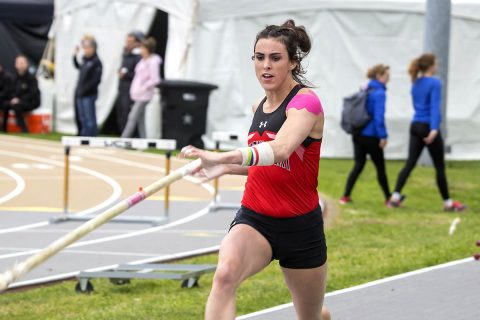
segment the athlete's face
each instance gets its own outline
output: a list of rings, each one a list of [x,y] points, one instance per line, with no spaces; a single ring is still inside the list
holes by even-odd
[[[292,79],[292,71],[297,64],[289,59],[287,49],[283,43],[274,38],[267,38],[265,39],[259,39],[255,47],[255,52],[253,58],[255,65],[255,70],[257,78],[264,90],[274,90],[282,86],[284,82]]]

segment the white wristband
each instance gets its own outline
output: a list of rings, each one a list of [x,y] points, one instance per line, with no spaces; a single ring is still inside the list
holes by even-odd
[[[273,150],[269,144],[269,143],[264,142],[257,145],[250,147],[241,148],[237,149],[242,153],[242,166],[269,166],[274,164],[274,155]]]

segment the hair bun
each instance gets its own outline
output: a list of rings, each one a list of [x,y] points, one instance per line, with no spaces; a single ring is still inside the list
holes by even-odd
[[[290,19],[288,19],[284,24],[283,22],[282,27],[290,28],[291,29],[295,30],[296,27],[295,24],[294,20]]]

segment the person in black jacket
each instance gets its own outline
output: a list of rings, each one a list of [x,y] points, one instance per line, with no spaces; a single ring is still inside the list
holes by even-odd
[[[9,102],[8,99],[3,105],[3,131],[7,132],[8,115],[10,110],[13,110],[15,114],[17,124],[21,129],[23,133],[29,133],[24,118],[24,113],[32,111],[40,106],[40,93],[36,77],[28,72],[29,65],[27,57],[23,55],[17,55],[15,62],[16,75],[13,84]]]
[[[97,46],[95,39],[92,37],[87,37],[82,40],[82,48],[84,52],[82,64],[78,62],[77,58],[80,48],[76,47],[73,59],[74,65],[79,70],[79,74],[75,94],[75,105],[80,124],[79,136],[96,136],[98,132],[96,117],[95,102],[98,95],[98,87],[100,83],[102,74],[102,64],[96,52]]]
[[[7,114],[7,120],[8,118],[8,112],[4,112],[4,107],[10,103],[11,97],[13,93],[13,81],[14,83],[13,77],[8,71],[4,70],[3,66],[1,64],[0,66],[0,111],[2,111],[2,113]],[[2,131],[6,131],[7,121],[6,123],[5,119],[2,125]]]
[[[118,72],[119,81],[117,101],[115,105],[117,124],[120,133],[123,132],[127,122],[129,113],[133,102],[130,96],[130,88],[135,72],[135,67],[141,58],[139,49],[141,41],[145,38],[142,32],[136,31],[137,32],[132,32],[127,35],[122,60],[121,66]]]

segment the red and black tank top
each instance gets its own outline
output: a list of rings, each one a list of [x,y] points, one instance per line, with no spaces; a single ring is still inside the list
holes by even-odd
[[[308,213],[316,208],[319,200],[317,190],[321,140],[308,137],[290,156],[288,160],[269,166],[254,166],[249,168],[242,205],[260,214],[281,218],[293,217]],[[249,146],[274,140],[278,132],[286,120],[286,111],[289,103],[303,86],[297,85],[290,92],[278,108],[270,113],[265,113],[262,109],[267,97],[261,101],[256,111],[249,131],[248,142]]]

